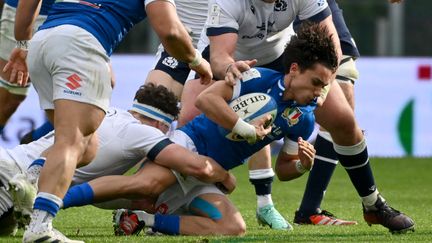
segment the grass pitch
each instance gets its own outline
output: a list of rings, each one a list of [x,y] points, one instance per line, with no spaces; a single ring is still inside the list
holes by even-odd
[[[282,231],[275,231],[258,226],[255,217],[256,200],[253,188],[248,181],[247,165],[234,170],[238,182],[237,189],[230,197],[241,212],[248,226],[247,233],[244,237],[196,237],[174,236],[148,236],[114,237],[111,222],[111,211],[103,210],[91,206],[80,208],[73,208],[60,212],[54,223],[55,227],[73,239],[79,239],[88,242],[226,242],[432,242],[432,192],[432,158],[409,158],[393,159],[373,158],[371,160],[377,185],[380,191],[392,207],[402,211],[413,218],[416,223],[415,232],[401,235],[392,235],[384,227],[376,225],[370,227],[363,221],[361,203],[345,171],[339,165],[335,172],[325,197],[322,208],[334,213],[341,218],[356,220],[360,223],[355,226],[336,227],[332,226],[294,226],[294,231],[290,232]],[[273,185],[273,199],[278,210],[292,223],[294,212],[299,205],[304,190],[307,174],[298,179],[290,182],[280,182],[276,180]],[[6,237],[0,238],[0,242],[21,242],[23,231],[19,230],[15,237]]]

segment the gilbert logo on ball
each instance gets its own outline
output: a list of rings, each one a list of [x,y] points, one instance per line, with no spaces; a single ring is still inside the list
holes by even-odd
[[[277,114],[277,104],[275,100],[269,95],[264,93],[251,93],[240,96],[229,103],[230,108],[241,118],[246,122],[250,123],[263,117],[269,114],[271,115],[271,119],[265,124],[266,127],[272,125],[275,118]],[[224,134],[228,133],[225,137],[233,141],[243,141],[244,139],[238,135],[224,129]]]

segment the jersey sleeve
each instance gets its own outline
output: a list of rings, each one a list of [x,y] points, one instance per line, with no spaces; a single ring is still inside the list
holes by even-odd
[[[319,22],[331,15],[331,11],[326,0],[296,0],[298,7],[299,5],[298,13],[297,15],[300,20],[306,20],[306,19],[310,20],[314,22]]]
[[[144,2],[145,6],[146,6],[151,3],[157,1],[161,1],[159,0],[144,0]],[[168,2],[169,2],[175,6],[176,6],[174,0],[162,0]]]
[[[270,88],[272,84],[271,80],[275,78],[280,78],[275,75],[275,71],[269,69],[263,68],[252,68],[242,73],[242,79],[234,86],[233,91],[233,95],[232,99],[237,98],[242,95],[255,92],[267,93]]]
[[[124,135],[123,150],[125,157],[129,158],[142,157],[147,157],[152,160],[167,146],[172,143],[161,131],[153,127],[137,123],[129,125],[126,130]]]
[[[290,155],[297,155],[298,153],[298,143],[296,141],[289,139],[291,138],[285,137],[284,139],[284,143],[281,150],[286,153]]]
[[[206,28],[207,36],[215,36],[227,33],[238,33],[239,25],[239,19],[241,15],[242,11],[245,11],[242,7],[241,1],[229,1],[213,0],[209,0],[209,8],[208,15],[206,23]]]

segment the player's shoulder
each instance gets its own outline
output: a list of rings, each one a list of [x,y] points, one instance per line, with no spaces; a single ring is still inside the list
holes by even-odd
[[[210,9],[208,10],[215,12],[219,9],[222,9],[231,13],[233,12],[244,13],[245,8],[248,4],[248,1],[242,0],[231,1],[221,0],[209,0],[209,5],[208,5]]]

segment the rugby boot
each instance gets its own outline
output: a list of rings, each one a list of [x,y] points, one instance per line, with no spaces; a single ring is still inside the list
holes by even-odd
[[[259,225],[264,226],[268,225],[271,229],[282,230],[293,230],[293,228],[283,217],[276,209],[273,204],[270,204],[263,207],[257,209],[256,213],[256,217]]]
[[[319,213],[314,214],[310,215],[306,215],[297,210],[295,213],[294,222],[295,224],[304,225],[308,224],[309,225],[321,225],[338,226],[355,225],[358,223],[355,221],[345,220],[337,218],[336,216],[329,212],[325,210],[320,210],[319,208]]]

